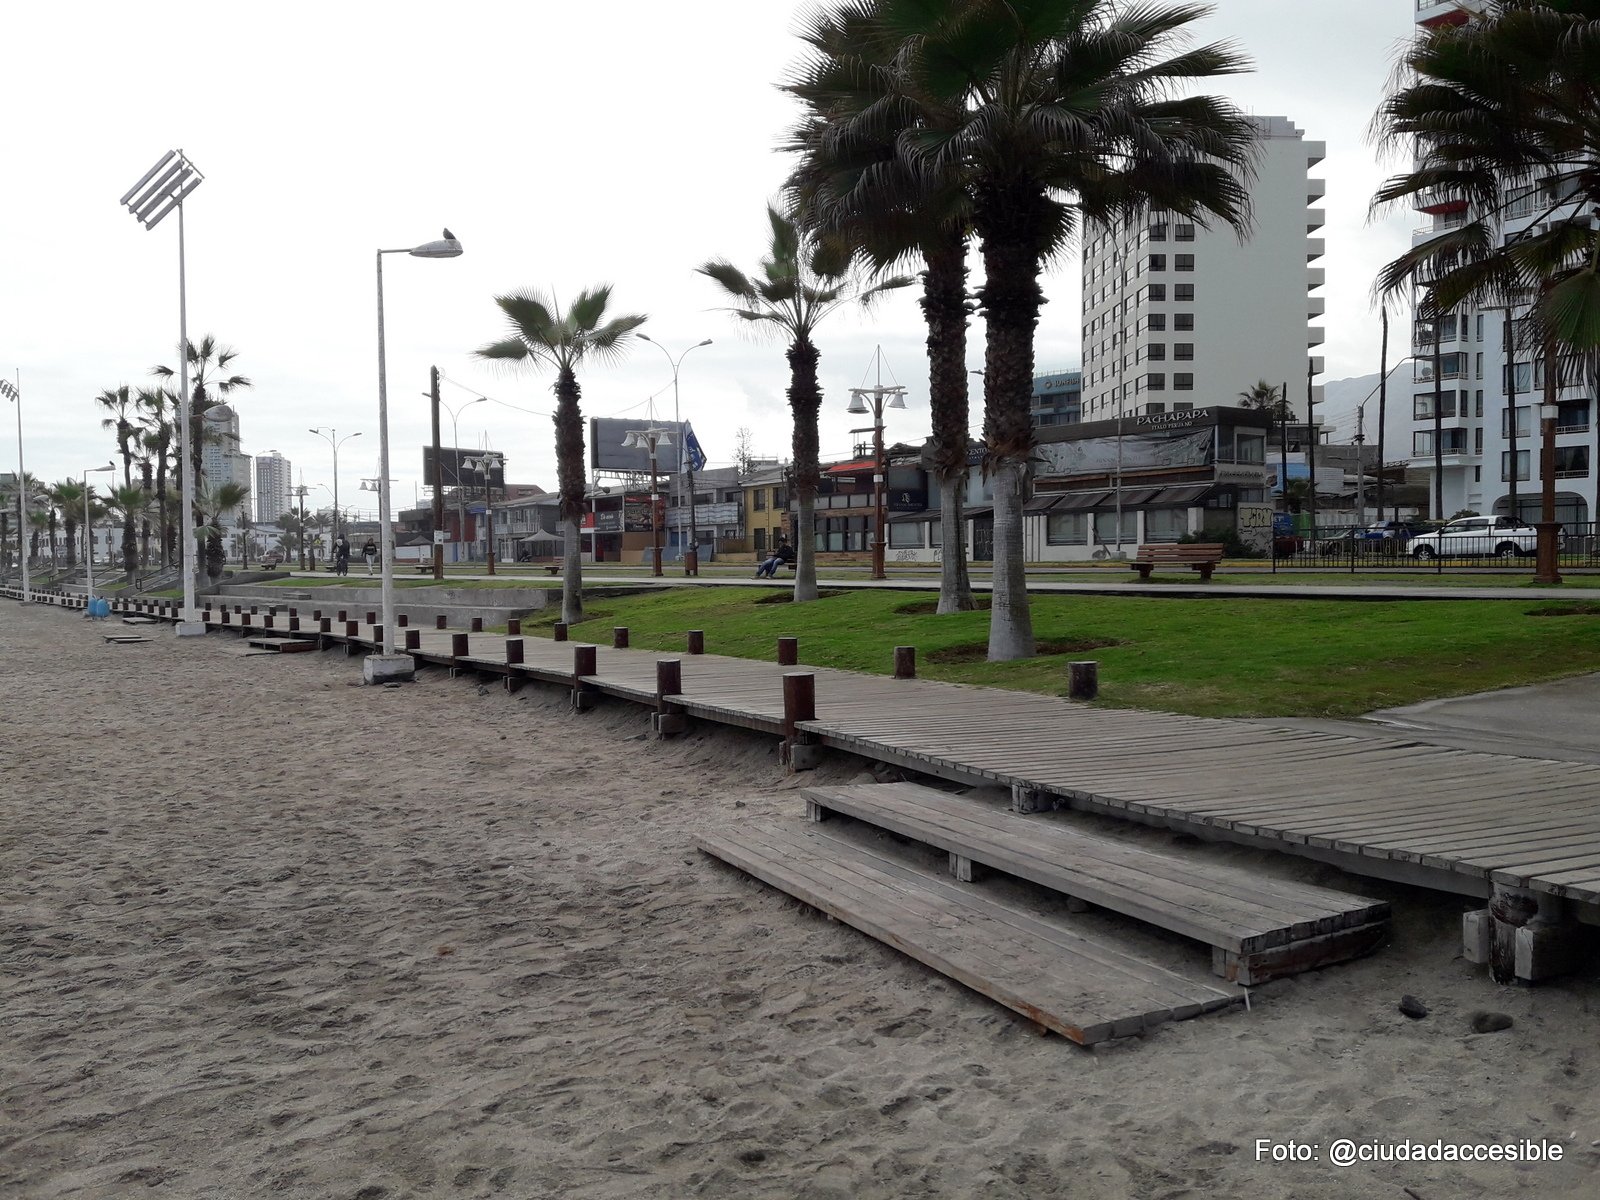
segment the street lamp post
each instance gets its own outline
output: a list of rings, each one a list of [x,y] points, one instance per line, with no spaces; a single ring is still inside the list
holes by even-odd
[[[168,151],[119,201],[147,230],[152,230],[175,208],[178,215],[178,238],[180,337],[178,347],[180,385],[179,390],[179,448],[181,468],[184,603],[182,619],[173,627],[177,636],[197,636],[206,633],[206,625],[197,619],[195,578],[198,570],[194,520],[196,478],[190,447],[190,399],[187,369],[190,345],[187,336],[184,200],[205,178],[181,151]]]
[[[30,576],[25,537],[27,501],[26,477],[23,459],[23,436],[22,409],[20,397],[20,371],[18,371],[16,383],[0,378],[0,393],[17,406],[17,445],[19,504],[19,531],[18,536],[22,575],[22,604],[31,602]]]
[[[84,469],[82,483],[84,493],[85,527],[88,532],[86,561],[87,579],[87,601],[85,611],[85,616],[92,616],[94,593],[93,559],[94,555],[94,538],[90,507],[91,496],[87,481],[87,475],[92,473],[115,472],[115,466],[112,462],[103,467]]]
[[[871,431],[874,437],[873,482],[875,532],[872,547],[871,579],[880,580],[886,578],[885,559],[886,522],[885,517],[885,486],[886,468],[883,438],[883,412],[886,400],[889,408],[903,409],[906,389],[901,386],[884,387],[880,382],[872,388],[850,388],[852,399],[846,411],[853,414],[866,414],[870,410],[873,416]],[[851,430],[852,434],[866,430]]]
[[[483,475],[485,495],[485,535],[487,572],[490,576],[495,574],[494,527],[492,513],[492,471],[504,466],[504,456],[496,452],[486,452],[478,456],[462,460],[462,465]]]
[[[422,258],[453,258],[462,254],[462,246],[446,228],[441,239],[408,248],[375,251],[377,293],[378,383],[380,454],[379,470],[380,550],[382,565],[382,601],[383,635],[379,652],[366,658],[363,665],[364,682],[373,683],[414,677],[415,663],[409,655],[396,656],[394,652],[395,628],[392,529],[389,489],[390,462],[387,411],[386,356],[384,320],[382,260],[384,254],[406,254]]]
[[[487,401],[487,397],[479,397],[465,402],[453,409],[441,400],[441,405],[450,414],[452,421],[452,452],[456,455],[453,472],[457,496],[457,541],[465,542],[465,512],[464,491],[460,475],[462,462],[459,456],[459,434],[458,419],[461,412],[467,407]],[[436,460],[436,470],[442,470]]]
[[[651,487],[650,498],[653,558],[652,575],[658,577],[663,576],[657,455],[659,447],[673,444],[672,435],[666,430],[656,426],[653,421],[647,429],[626,431],[622,444],[623,448],[648,449],[651,475]],[[624,497],[624,532],[626,532],[626,497]]]
[[[330,428],[326,430],[319,427],[307,431],[322,437],[330,443],[333,455],[333,494],[335,514],[335,525],[334,534],[336,539],[339,532],[340,509],[338,497],[339,475],[338,458],[339,446],[345,441],[362,435],[360,430],[338,439],[336,429]]]
[[[678,454],[680,471],[685,474],[688,496],[690,532],[689,544],[684,553],[684,572],[686,576],[698,576],[698,552],[697,519],[694,488],[694,465],[692,456],[688,458],[685,468],[685,452],[689,450],[687,438],[683,438]],[[674,399],[674,423],[681,438],[683,433],[679,412],[679,368],[685,356],[694,349],[712,344],[712,339],[705,339],[687,348],[675,359],[667,349],[646,334],[640,333],[639,337],[663,350],[672,366]]]
[[[1544,397],[1539,406],[1542,440],[1541,463],[1541,519],[1536,524],[1536,560],[1535,583],[1552,585],[1560,583],[1558,542],[1559,524],[1555,518],[1555,435],[1559,409],[1556,397],[1558,382],[1559,363],[1551,341],[1546,340]],[[1516,465],[1513,459],[1512,474]]]

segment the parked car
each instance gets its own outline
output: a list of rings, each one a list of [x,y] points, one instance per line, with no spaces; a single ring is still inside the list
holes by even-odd
[[[1426,528],[1416,522],[1400,520],[1386,520],[1342,530],[1338,534],[1319,540],[1318,553],[1325,555],[1347,554],[1353,552],[1367,554],[1394,554],[1400,552],[1404,544]]]
[[[1504,559],[1533,555],[1536,549],[1537,533],[1533,526],[1507,516],[1472,516],[1458,518],[1437,529],[1417,534],[1408,542],[1408,551],[1414,558],[1426,560],[1438,557],[1496,557]]]

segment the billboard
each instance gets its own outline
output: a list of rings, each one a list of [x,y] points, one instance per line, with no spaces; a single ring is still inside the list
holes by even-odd
[[[461,487],[471,491],[482,492],[486,486],[483,470],[465,467],[462,461],[478,458],[489,452],[473,448],[443,447],[439,450],[442,486],[446,489]],[[431,488],[434,481],[434,451],[432,446],[423,446],[423,484]],[[503,455],[500,455],[503,464],[489,471],[488,485],[498,490],[505,487]]]
[[[647,448],[623,447],[627,433],[646,429],[650,423],[645,417],[628,418],[590,418],[588,434],[589,463],[592,470],[649,474],[650,456]],[[666,430],[672,444],[658,444],[656,458],[657,472],[668,475],[676,474],[686,465],[698,471],[705,466],[706,460],[689,422],[656,421],[655,428]]]

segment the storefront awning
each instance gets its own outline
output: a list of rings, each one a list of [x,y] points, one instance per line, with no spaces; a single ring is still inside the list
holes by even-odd
[[[1094,491],[1090,492],[1067,493],[1062,495],[1059,500],[1051,509],[1056,512],[1087,511],[1101,507],[1107,503],[1114,503],[1113,493],[1106,491]]]
[[[1025,502],[1024,509],[1025,514],[1033,514],[1047,511],[1053,508],[1063,497],[1064,493],[1048,493],[1040,495],[1036,495]]]
[[[1158,489],[1154,497],[1147,503],[1147,507],[1185,507],[1194,505],[1207,498],[1212,489],[1210,485],[1185,485]]]

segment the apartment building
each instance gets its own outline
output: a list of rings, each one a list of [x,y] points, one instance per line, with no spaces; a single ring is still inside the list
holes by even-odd
[[[1409,449],[1412,473],[1428,479],[1430,515],[1446,518],[1463,510],[1487,515],[1513,515],[1530,522],[1540,519],[1541,460],[1539,407],[1544,395],[1544,363],[1525,332],[1526,309],[1465,306],[1437,321],[1414,320],[1410,352],[1413,356],[1411,404],[1414,428]],[[1556,519],[1569,526],[1594,520],[1597,502],[1594,430],[1596,401],[1591,382],[1577,368],[1561,370],[1555,456]],[[1578,212],[1549,181],[1530,180],[1513,191],[1496,233],[1506,244],[1533,228],[1571,220]],[[1415,204],[1422,221],[1412,234],[1416,245],[1470,220],[1468,200],[1445,191],[1420,194]],[[1465,23],[1485,6],[1474,0],[1413,0],[1418,31]],[[1442,506],[1435,501],[1434,475],[1442,481]]]
[[[1081,420],[1089,422],[1231,405],[1258,380],[1284,385],[1299,414],[1304,415],[1308,373],[1321,374],[1324,361],[1308,352],[1324,340],[1323,330],[1312,323],[1324,312],[1324,299],[1311,294],[1325,283],[1323,239],[1312,235],[1323,226],[1324,181],[1306,174],[1325,157],[1324,143],[1311,141],[1287,117],[1259,117],[1260,154],[1252,187],[1253,227],[1243,240],[1225,224],[1211,228],[1164,211],[1146,211],[1139,219],[1087,226],[1083,277]]]
[[[258,524],[273,523],[292,507],[291,462],[275,450],[255,457],[253,498],[255,510],[255,519]]]

